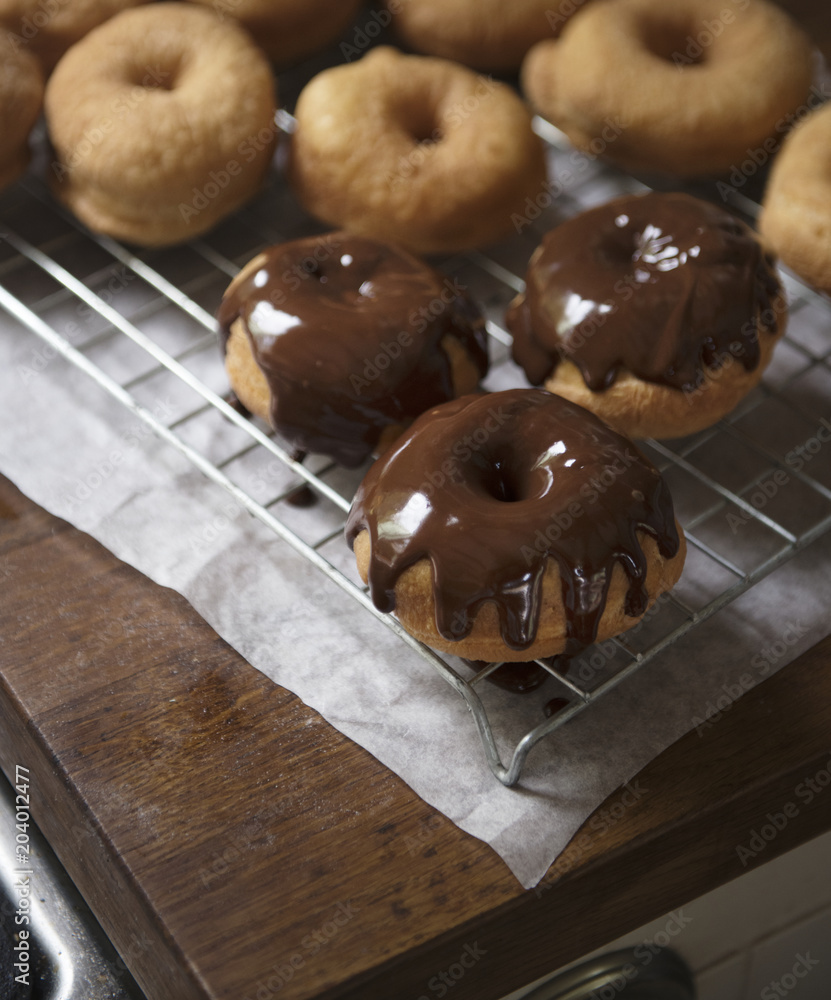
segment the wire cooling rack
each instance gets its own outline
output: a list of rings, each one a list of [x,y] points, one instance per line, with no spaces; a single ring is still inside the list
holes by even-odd
[[[270,429],[241,415],[226,399],[227,383],[219,354],[214,313],[228,281],[260,249],[275,242],[321,232],[321,227],[296,207],[277,164],[267,190],[253,203],[200,239],[173,249],[138,251],[86,231],[55,203],[35,170],[0,198],[0,306],[54,350],[86,373],[242,506],[415,650],[465,699],[480,733],[489,766],[501,783],[516,784],[529,751],[539,742],[831,529],[831,464],[819,451],[831,428],[831,300],[782,271],[790,306],[790,327],[763,382],[725,421],[690,438],[640,445],[667,477],[688,542],[687,566],[673,594],[663,596],[636,629],[588,650],[569,664],[535,661],[551,677],[534,705],[556,709],[547,719],[541,710],[519,738],[500,732],[492,720],[504,717],[504,700],[530,698],[481,683],[501,667],[496,662],[477,669],[452,657],[441,657],[409,636],[392,617],[378,612],[345,557],[342,535],[345,516],[361,474],[351,477],[332,463],[314,459],[301,466]],[[534,126],[548,146],[553,188],[528,206],[514,237],[486,250],[434,261],[439,268],[465,285],[486,311],[493,366],[484,386],[493,390],[526,383],[509,356],[510,338],[502,325],[506,305],[519,289],[528,258],[544,232],[566,217],[618,195],[646,189],[640,181],[573,150],[560,132],[538,117]],[[192,429],[208,421],[235,428],[234,446],[224,454],[209,454]],[[728,202],[752,222],[759,209],[742,185],[727,190],[697,186],[693,193]],[[276,460],[286,474],[270,496],[252,486],[251,465]],[[317,508],[300,516],[289,500],[304,481],[320,499]],[[150,385],[155,393],[169,390],[177,402],[172,412],[161,414],[148,403]],[[277,123],[290,132],[292,116],[281,111]]]

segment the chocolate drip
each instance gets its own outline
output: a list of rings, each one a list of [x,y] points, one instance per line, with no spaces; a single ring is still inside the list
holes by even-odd
[[[781,289],[770,257],[750,229],[724,210],[683,193],[654,193],[620,198],[568,220],[547,234],[529,263],[526,291],[510,307],[506,323],[514,338],[513,355],[533,384],[542,384],[564,357],[577,365],[587,386],[595,392],[609,387],[623,368],[644,380],[684,390],[700,385],[707,370],[717,369],[733,358],[751,372],[761,359],[757,329],[773,332],[777,328],[773,302]]]
[[[568,706],[570,702],[566,699],[561,697],[555,697],[545,704],[543,711],[547,719],[550,718]]]
[[[317,503],[317,496],[308,484],[302,484],[286,496],[286,501],[289,505],[300,508],[307,508]]]
[[[488,363],[483,318],[461,288],[401,249],[339,232],[322,237],[299,240],[269,248],[260,255],[258,266],[226,293],[217,316],[225,345],[233,322],[242,319],[255,358],[271,389],[271,423],[293,446],[329,455],[345,466],[357,466],[373,452],[385,427],[408,423],[427,409],[454,397],[451,365],[442,341],[448,336],[457,339],[484,376]]]
[[[423,558],[431,560],[437,631],[450,641],[467,637],[479,608],[490,600],[497,606],[502,639],[511,649],[522,650],[532,644],[538,628],[542,579],[549,557],[559,564],[570,644],[593,642],[602,615],[614,565],[619,562],[629,579],[625,611],[634,617],[646,610],[646,559],[637,535],[640,530],[654,538],[663,557],[674,557],[679,545],[669,490],[658,472],[630,443],[589,412],[541,389],[514,389],[482,396],[470,395],[443,405],[420,417],[396,447],[372,466],[356,494],[346,525],[349,545],[363,529],[368,529],[371,543],[369,582],[374,605],[387,613],[395,609],[395,586],[402,572]]]
[[[252,416],[250,412],[239,399],[233,390],[229,390],[223,398],[228,405],[242,416],[248,418]]]
[[[505,663],[486,677],[486,681],[505,690],[520,694],[526,694],[536,690],[549,680],[551,676],[547,670],[533,661],[528,662],[511,662]],[[466,660],[468,664],[478,671],[487,666],[486,661],[474,661]]]

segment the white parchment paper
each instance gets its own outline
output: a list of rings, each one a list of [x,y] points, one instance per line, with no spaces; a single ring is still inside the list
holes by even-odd
[[[416,793],[466,831],[493,846],[525,888],[536,885],[582,823],[606,797],[680,736],[696,726],[703,740],[741,690],[756,685],[830,631],[831,536],[827,535],[665,653],[532,751],[520,788],[507,790],[489,773],[474,724],[462,700],[414,653],[188,463],[174,448],[157,440],[136,417],[5,314],[0,319],[0,376],[3,413],[0,422],[0,470],[36,502],[87,532],[158,583],[178,590],[251,664],[288,689],[403,778]],[[791,449],[831,416],[831,379],[813,379],[811,401],[817,424],[807,418],[782,441],[782,417],[757,407],[752,426],[768,446]],[[738,563],[782,542],[750,524],[729,524],[723,512],[700,529],[714,546],[718,535]],[[494,688],[485,694],[496,717],[515,738],[542,718],[541,705],[556,692],[553,684],[521,701]],[[726,583],[723,569],[693,549],[678,592],[692,607],[703,607]],[[234,477],[254,494],[273,495],[293,480],[271,456],[254,454],[236,464]],[[242,447],[247,437],[217,414],[209,414],[203,429],[183,429],[184,436],[216,461]],[[193,405],[193,397],[151,379],[135,391],[166,422]],[[285,508],[285,518],[301,536],[322,535],[327,519],[337,525],[339,513],[326,501],[309,510]],[[582,679],[595,682],[616,663],[613,647],[592,651],[577,665]],[[798,478],[792,474],[769,503],[795,515],[804,510]],[[133,347],[111,343],[106,348],[106,369],[119,378],[134,370]],[[737,457],[716,452],[709,472],[731,485]],[[322,549],[329,559],[352,573],[352,558],[341,537]],[[831,451],[822,446],[804,469],[829,481]],[[698,502],[693,485],[671,482],[681,515]],[[667,605],[632,640],[647,647],[652,629],[674,610]],[[204,377],[222,392],[225,373],[214,354]],[[492,389],[516,377],[509,364],[493,374]],[[791,362],[786,351],[768,378],[786,378]],[[823,337],[820,315],[811,336]],[[638,798],[651,791],[634,785]]]

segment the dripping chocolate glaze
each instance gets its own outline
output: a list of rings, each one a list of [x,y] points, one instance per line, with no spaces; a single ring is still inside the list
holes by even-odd
[[[350,546],[364,528],[370,533],[369,583],[373,602],[382,612],[395,610],[395,586],[402,572],[425,557],[431,561],[437,631],[452,642],[468,636],[478,609],[489,600],[497,606],[502,639],[511,649],[524,650],[534,641],[539,620],[542,577],[549,557],[559,564],[569,639],[585,645],[595,640],[615,563],[620,563],[628,578],[625,613],[636,617],[646,610],[646,560],[637,533],[651,534],[666,559],[676,555],[679,545],[670,494],[661,476],[633,445],[587,411],[540,389],[516,389],[479,396],[473,394],[444,404],[419,418],[398,444],[372,466],[358,490],[348,518],[346,533]]]
[[[441,343],[446,336],[456,337],[484,376],[488,367],[484,322],[476,307],[455,284],[405,252],[375,241],[337,232],[321,237],[299,240],[269,248],[261,256],[260,265],[226,293],[217,315],[225,346],[233,323],[239,318],[243,322],[256,361],[270,385],[272,425],[297,448],[327,454],[346,466],[356,466],[372,453],[387,425],[409,423],[416,415],[454,396],[450,362]]]
[[[530,261],[526,290],[510,306],[506,324],[514,336],[513,355],[533,384],[541,384],[564,357],[579,367],[587,387],[598,392],[612,384],[621,368],[644,380],[683,389],[700,385],[706,370],[720,368],[730,356],[750,371],[758,366],[760,354],[757,330],[775,331],[774,301],[780,289],[772,261],[748,227],[720,208],[680,192],[621,197],[570,219],[548,233]]]

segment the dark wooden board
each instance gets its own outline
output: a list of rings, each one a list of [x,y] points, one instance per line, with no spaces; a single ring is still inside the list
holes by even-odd
[[[427,807],[407,786],[296,699],[250,667],[175,593],[158,587],[82,533],[39,509],[5,480],[0,480],[0,721],[2,765],[8,775],[17,762],[32,770],[34,815],[151,1000],[340,997],[430,996],[429,980],[458,961],[465,949],[479,956],[454,989],[454,998],[493,999],[830,828],[831,798],[816,797],[746,869],[735,852],[770,811],[793,799],[796,784],[828,765],[831,755],[831,642],[826,641],[741,699],[702,739],[693,732],[655,759],[638,778],[649,792],[600,835],[587,824],[538,891],[523,892],[494,852]]]

